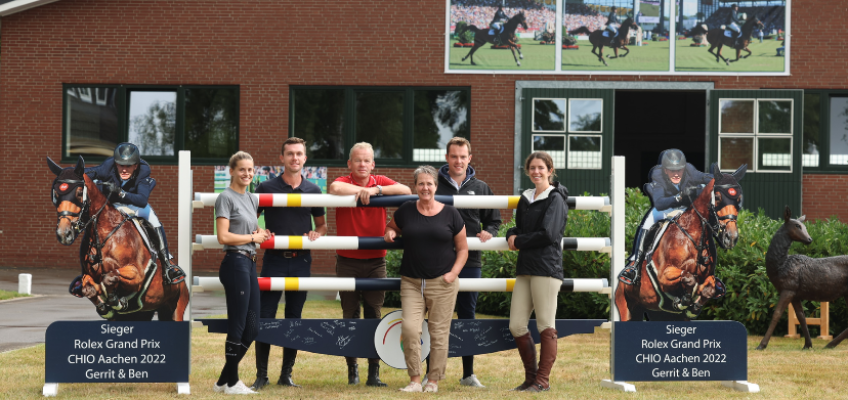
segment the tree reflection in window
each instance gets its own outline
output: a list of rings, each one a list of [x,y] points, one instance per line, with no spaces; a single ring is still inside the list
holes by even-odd
[[[565,114],[566,108],[565,99],[534,99],[533,104],[534,109],[533,126],[533,131],[548,131],[565,132]]]
[[[185,142],[184,149],[192,151],[192,156],[200,158],[226,158],[237,151],[238,143],[238,90],[231,88],[191,88],[185,90]]]
[[[775,133],[779,133],[792,134],[792,102],[784,100],[760,100],[758,113],[759,117],[759,126],[757,132],[758,134]]]
[[[569,132],[601,132],[602,126],[602,115],[603,101],[599,99],[570,99],[569,127]]]
[[[174,145],[176,129],[176,92],[157,92],[135,91],[130,93],[129,132],[128,141],[138,146],[142,156],[174,156]]]
[[[456,136],[469,138],[468,103],[467,91],[431,90],[414,90],[414,99],[413,162],[439,162],[444,160],[445,146],[450,139]]]
[[[403,92],[357,92],[356,97],[356,142],[366,141],[372,144],[376,159],[403,159],[403,112],[404,96]]]

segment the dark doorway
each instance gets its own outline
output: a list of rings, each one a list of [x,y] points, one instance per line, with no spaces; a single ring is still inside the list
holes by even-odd
[[[648,180],[648,172],[657,163],[659,155],[664,149],[677,148],[684,152],[688,162],[700,170],[704,169],[706,138],[706,93],[702,91],[641,91],[617,90],[615,94],[614,155],[626,156],[625,186],[641,188]]]

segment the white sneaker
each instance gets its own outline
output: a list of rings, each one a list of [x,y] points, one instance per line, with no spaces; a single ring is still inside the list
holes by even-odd
[[[421,392],[423,391],[422,386],[420,383],[414,382],[410,382],[407,386],[401,389],[399,389],[399,391],[406,392]]]
[[[255,394],[257,393],[246,386],[243,382],[239,380],[236,384],[231,387],[225,385],[224,392],[226,394],[236,394],[240,395],[245,394]]]
[[[219,393],[224,392],[226,385],[226,383],[222,385],[218,386],[217,382],[213,384],[213,390],[215,393]]]
[[[427,381],[429,382],[424,386],[423,391],[426,392],[434,393],[438,392],[438,387],[436,383]]]
[[[485,388],[477,378],[475,374],[473,374],[466,378],[462,378],[460,381],[460,385],[465,386],[476,387],[481,388]]]

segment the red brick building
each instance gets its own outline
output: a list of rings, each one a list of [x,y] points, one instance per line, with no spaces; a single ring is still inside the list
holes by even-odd
[[[473,145],[473,165],[496,194],[514,194],[521,185],[520,161],[529,150],[530,99],[537,97],[604,98],[603,167],[594,171],[574,169],[560,174],[573,191],[601,192],[608,177],[608,155],[628,156],[628,186],[638,186],[663,147],[681,147],[699,168],[718,158],[715,113],[720,98],[786,98],[793,99],[792,163],[787,174],[748,174],[746,206],[763,206],[771,212],[791,203],[794,213],[815,219],[835,216],[848,222],[848,213],[836,203],[848,196],[847,165],[837,161],[801,167],[801,144],[808,116],[801,99],[820,101],[824,111],[827,102],[848,94],[845,64],[848,47],[835,30],[845,19],[838,1],[817,2],[791,9],[793,38],[805,38],[791,49],[791,75],[783,76],[496,74],[457,74],[445,72],[445,1],[389,2],[242,0],[121,0],[13,0],[0,3],[0,158],[4,173],[0,179],[0,257],[6,266],[65,266],[77,269],[77,247],[64,247],[55,240],[55,211],[47,196],[52,175],[44,164],[45,155],[68,166],[80,152],[100,150],[81,150],[68,133],[86,123],[75,117],[85,102],[101,106],[118,103],[114,116],[100,116],[97,129],[124,132],[132,129],[134,111],[126,104],[145,93],[174,93],[177,137],[161,157],[149,156],[158,184],[150,200],[175,243],[177,231],[177,172],[175,150],[204,147],[195,153],[194,191],[212,192],[214,168],[235,149],[249,151],[259,165],[277,165],[283,138],[302,129],[292,120],[297,111],[291,96],[316,94],[323,104],[336,104],[343,108],[355,101],[396,100],[405,117],[396,116],[402,144],[383,142],[376,172],[410,185],[412,166],[423,163],[442,164],[413,154],[418,145],[407,131],[419,129],[411,119],[420,105],[411,99],[417,94],[458,92],[470,111],[453,124],[467,131]],[[323,137],[306,165],[329,165],[328,181],[347,172],[343,164],[352,141],[367,140],[368,118],[353,112],[360,120],[338,120],[338,142]],[[211,119],[231,126],[198,133],[188,128],[205,109],[217,113]],[[194,213],[194,234],[212,234],[212,210],[208,208]],[[221,254],[209,250],[194,254],[195,269],[217,269]],[[316,252],[313,274],[333,274],[332,252]],[[238,139],[218,147],[209,136],[230,129]],[[306,121],[330,123],[320,111],[310,110]],[[328,211],[331,236],[335,231],[333,210]],[[649,126],[659,120],[667,121],[653,133]],[[205,100],[208,106],[200,111],[191,108]],[[828,136],[824,122],[819,136]],[[88,157],[93,166],[102,158]]]

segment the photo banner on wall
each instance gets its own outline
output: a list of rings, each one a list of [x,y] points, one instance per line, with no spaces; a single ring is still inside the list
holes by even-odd
[[[789,38],[791,0],[749,3],[739,6],[736,2],[720,0],[446,0],[446,24],[445,73],[479,73],[653,75],[789,75]]]

